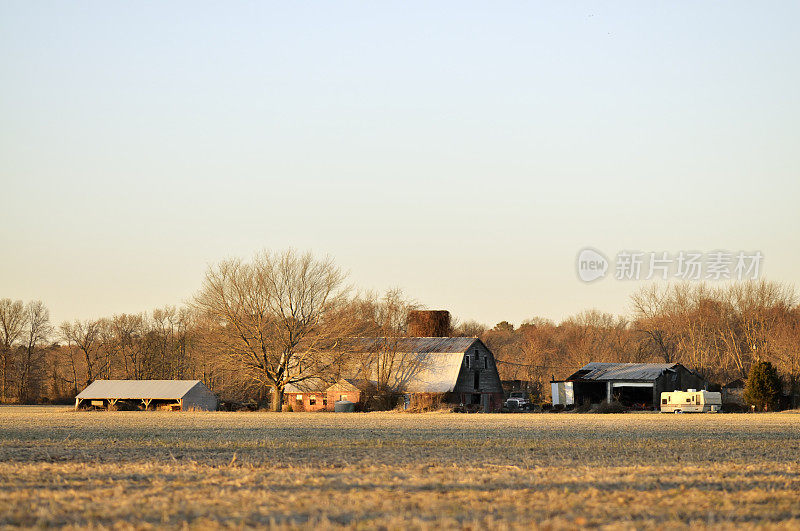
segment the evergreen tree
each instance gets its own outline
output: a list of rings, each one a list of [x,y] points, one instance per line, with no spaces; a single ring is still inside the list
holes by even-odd
[[[781,389],[781,381],[776,369],[770,362],[754,362],[751,367],[744,392],[744,399],[748,405],[754,406],[757,411],[772,411],[777,410]]]

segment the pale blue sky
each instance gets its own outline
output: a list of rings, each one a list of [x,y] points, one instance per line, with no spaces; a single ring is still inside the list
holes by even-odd
[[[539,315],[558,319],[590,307],[625,313],[629,293],[642,284],[605,279],[589,286],[577,280],[573,262],[579,249],[589,244],[611,255],[622,249],[663,251],[731,249],[763,251],[765,278],[800,284],[799,200],[800,192],[800,2],[748,2],[481,3],[471,2],[3,2],[0,14],[0,297],[45,300],[55,321],[140,311],[187,300],[199,286],[206,265],[227,257],[292,246],[334,256],[358,287],[378,289],[399,286],[428,306],[490,323]]]

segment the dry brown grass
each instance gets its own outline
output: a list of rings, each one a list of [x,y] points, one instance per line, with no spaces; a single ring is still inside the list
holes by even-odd
[[[77,412],[57,407],[0,407],[0,526],[137,527],[254,527],[442,528],[613,527],[633,528],[718,527],[800,527],[800,414],[725,415],[629,415],[525,414],[508,415],[404,414]]]

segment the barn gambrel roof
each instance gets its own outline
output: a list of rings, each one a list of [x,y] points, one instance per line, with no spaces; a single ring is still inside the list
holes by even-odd
[[[397,365],[403,368],[393,375],[393,381],[388,383],[392,388],[411,393],[438,393],[453,392],[463,363],[465,353],[478,344],[489,350],[477,337],[404,337],[402,338],[355,338],[349,348],[363,352],[376,352],[383,349],[394,351],[399,358]]]
[[[351,349],[363,352],[379,351],[383,349],[406,353],[465,353],[479,339],[474,337],[409,337],[393,338],[381,337],[379,338],[354,338],[349,345]]]

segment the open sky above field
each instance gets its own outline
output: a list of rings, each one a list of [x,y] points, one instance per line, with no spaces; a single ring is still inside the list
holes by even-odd
[[[800,194],[800,32],[800,3],[725,2],[496,4],[471,2],[223,3],[198,2],[60,3],[4,1],[0,9],[0,297],[45,300],[55,321],[140,311],[187,300],[198,287],[207,264],[269,248],[295,247],[333,256],[359,288],[401,287],[424,304],[491,324],[504,319],[517,322],[536,315],[558,319],[590,307],[625,313],[628,294],[642,284],[607,278],[590,286],[577,279],[574,262],[580,248],[591,245],[612,256],[622,249],[649,251],[762,251],[765,278],[800,284],[797,198]]]

